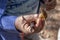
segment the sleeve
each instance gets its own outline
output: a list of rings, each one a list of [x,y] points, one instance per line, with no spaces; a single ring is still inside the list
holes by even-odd
[[[7,4],[7,0],[0,0],[0,21],[1,19],[2,14],[3,15]],[[0,22],[0,29],[1,27],[1,20]]]
[[[3,15],[7,4],[7,0],[0,0],[0,17]]]
[[[15,27],[15,21],[17,17],[18,16],[3,16],[1,19],[1,23],[3,27],[3,29],[7,31],[14,32],[16,33],[17,31]]]
[[[6,8],[7,2],[9,0],[0,0],[0,28],[2,28],[4,30],[10,31],[9,30],[11,31],[12,29],[13,32],[16,31],[14,23],[16,18],[18,17],[14,16],[10,16],[6,15],[4,17],[4,12]],[[15,31],[13,31],[13,30],[14,30]]]

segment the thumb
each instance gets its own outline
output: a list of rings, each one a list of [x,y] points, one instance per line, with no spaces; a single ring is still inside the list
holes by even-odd
[[[40,19],[38,18],[36,21],[36,27],[38,27],[40,23]]]
[[[35,26],[38,27],[43,27],[45,22],[45,20],[38,18],[37,17],[36,24]]]

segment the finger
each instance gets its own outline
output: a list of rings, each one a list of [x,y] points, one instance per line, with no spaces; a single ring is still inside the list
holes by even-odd
[[[29,15],[24,15],[24,18],[30,22],[36,20],[38,15],[36,14],[31,14]]]
[[[23,28],[23,32],[26,33],[28,33],[28,29],[26,28],[28,28],[28,24],[25,24]]]
[[[36,28],[35,31],[35,33],[37,33],[41,31],[40,29]]]
[[[29,27],[27,23],[24,27],[24,33],[26,34],[30,34],[34,32],[34,30],[31,31],[31,27],[30,26]]]
[[[36,22],[36,27],[39,27],[41,22],[40,19],[37,19]]]
[[[28,26],[28,24],[25,24],[24,27],[25,30],[27,30]]]
[[[29,27],[27,28],[29,33],[33,33],[34,31],[33,27],[32,29],[31,26],[27,26]]]
[[[27,22],[23,23],[23,29],[25,27],[27,23],[25,23]]]

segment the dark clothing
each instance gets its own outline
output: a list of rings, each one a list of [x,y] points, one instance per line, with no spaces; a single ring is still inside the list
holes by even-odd
[[[15,29],[15,25],[14,24],[15,20],[18,16],[23,15],[30,13],[36,13],[38,8],[39,2],[39,0],[0,0],[0,39],[3,40],[20,40],[17,30]]]

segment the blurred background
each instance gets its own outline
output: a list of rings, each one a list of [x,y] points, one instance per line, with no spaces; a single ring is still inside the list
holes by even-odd
[[[48,17],[45,24],[45,27],[40,33],[31,35],[28,37],[33,39],[31,40],[58,40],[58,38],[60,38],[60,36],[57,35],[60,35],[59,32],[60,27],[59,29],[60,25],[60,0],[55,0],[57,1],[57,5],[56,5],[55,9],[51,10],[52,11],[47,11]],[[59,39],[59,40],[60,40],[60,39]]]

